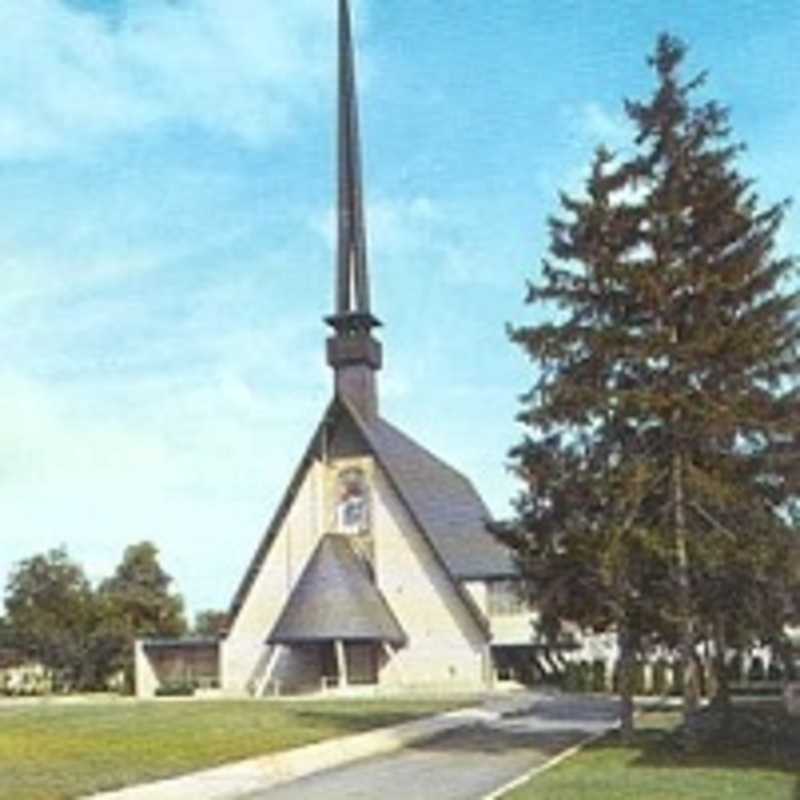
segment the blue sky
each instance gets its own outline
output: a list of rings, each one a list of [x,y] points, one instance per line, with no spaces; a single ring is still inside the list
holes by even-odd
[[[0,581],[21,558],[63,543],[95,579],[111,573],[127,544],[152,538],[191,608],[225,607],[330,393],[321,317],[332,308],[335,0],[28,0],[0,6],[3,65],[0,87]],[[534,275],[547,243],[545,221],[560,188],[576,190],[594,147],[603,142],[623,150],[630,139],[621,100],[648,94],[653,82],[644,61],[660,30],[670,30],[690,43],[689,70],[711,69],[706,93],[731,106],[734,131],[750,147],[741,164],[767,202],[798,193],[800,110],[797,100],[800,6],[792,0],[597,2],[362,0],[354,4],[358,20],[359,62],[373,305],[384,322],[385,368],[381,381],[383,414],[471,476],[496,514],[505,514],[516,487],[504,468],[506,453],[520,435],[514,421],[516,398],[533,381],[530,366],[505,338],[504,325],[533,318],[523,302],[525,279]],[[793,210],[781,237],[784,251],[800,252],[800,226]]]

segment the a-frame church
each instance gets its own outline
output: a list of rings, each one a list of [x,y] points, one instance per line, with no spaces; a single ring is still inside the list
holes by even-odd
[[[334,376],[334,396],[318,425],[232,601],[227,634],[218,641],[140,641],[136,647],[137,695],[148,696],[170,681],[192,676],[199,685],[214,686],[229,695],[255,695],[341,689],[352,686],[455,688],[480,687],[492,683],[505,658],[531,640],[530,615],[521,597],[517,572],[509,552],[485,530],[489,512],[469,480],[384,419],[380,413],[377,375],[382,366],[382,348],[374,333],[379,324],[370,306],[353,49],[348,0],[339,0],[338,244],[334,312],[328,319],[327,359]]]

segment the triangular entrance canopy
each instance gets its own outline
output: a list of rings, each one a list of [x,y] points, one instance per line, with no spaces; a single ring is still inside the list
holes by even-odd
[[[297,584],[267,641],[271,644],[294,644],[334,640],[384,642],[399,645],[405,644],[407,638],[382,595],[371,579],[364,564],[344,535],[329,534],[324,536]]]

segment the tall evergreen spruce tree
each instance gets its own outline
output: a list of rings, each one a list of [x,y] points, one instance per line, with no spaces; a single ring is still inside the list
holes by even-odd
[[[629,668],[637,650],[654,639],[677,647],[684,669],[684,708],[688,718],[698,704],[697,641],[711,638],[717,645],[716,671],[724,678],[724,648],[781,636],[789,576],[782,569],[783,555],[797,543],[790,520],[798,492],[798,430],[800,426],[798,294],[788,284],[796,272],[794,260],[774,256],[775,237],[788,206],[784,202],[762,210],[752,184],[735,169],[742,146],[731,143],[727,111],[715,102],[692,103],[705,75],[682,84],[679,71],[686,49],[678,39],[662,34],[650,61],[658,86],[649,101],[625,103],[636,130],[634,156],[621,161],[603,147],[596,153],[584,197],[561,196],[563,218],[551,218],[550,257],[544,261],[541,280],[529,287],[527,303],[552,303],[559,310],[553,322],[511,328],[511,337],[539,367],[537,383],[524,397],[520,419],[529,433],[511,453],[512,465],[526,486],[517,502],[517,517],[499,532],[516,550],[537,591],[545,619],[568,619],[586,627],[615,629],[619,634],[626,731],[632,727]]]

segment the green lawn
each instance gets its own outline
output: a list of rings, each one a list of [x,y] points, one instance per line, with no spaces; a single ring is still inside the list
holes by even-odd
[[[641,720],[635,743],[624,747],[615,733],[604,738],[558,766],[535,777],[526,785],[505,796],[504,800],[688,800],[800,800],[800,720],[791,720],[777,707],[735,709],[731,722],[720,733],[703,733],[697,749],[687,752],[675,728],[678,720],[677,714],[652,714]]]
[[[418,700],[373,700],[313,702],[155,702],[3,707],[0,700],[0,797],[4,800],[60,800],[102,790],[174,775],[404,721],[454,708],[465,703]]]

